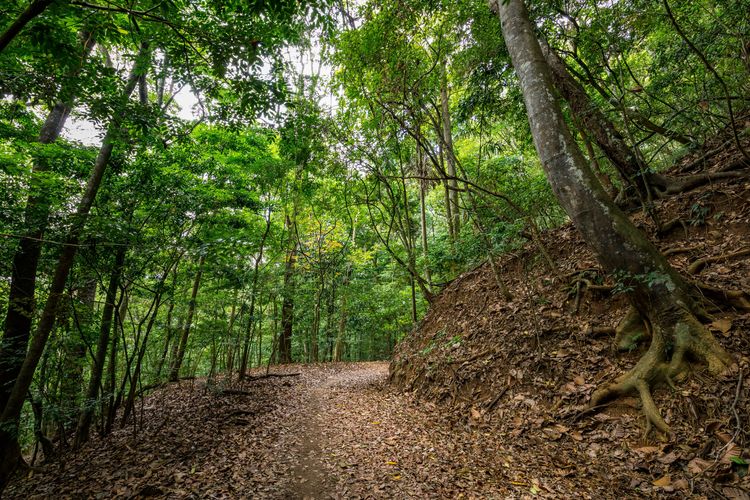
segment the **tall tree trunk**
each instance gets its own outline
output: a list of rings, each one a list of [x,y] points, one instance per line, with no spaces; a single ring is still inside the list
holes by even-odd
[[[637,155],[614,125],[590,98],[582,85],[571,76],[562,60],[545,42],[541,41],[541,47],[544,58],[551,71],[551,75],[554,86],[569,104],[572,111],[587,132],[591,133],[594,139],[625,183],[635,188],[643,199],[648,199],[648,187],[645,182],[644,175],[644,169]]]
[[[291,352],[291,344],[293,328],[294,312],[295,276],[295,269],[297,254],[297,242],[294,234],[296,230],[295,226],[296,222],[287,215],[286,224],[290,240],[289,247],[287,252],[285,272],[284,277],[283,298],[281,316],[281,332],[279,344],[279,363],[291,363],[292,359]]]
[[[137,354],[134,372],[131,378],[128,394],[126,399],[123,413],[121,421],[121,427],[124,427],[129,417],[135,406],[135,400],[142,370],[142,363],[147,347],[147,342],[156,320],[160,308],[164,285],[169,271],[164,272],[164,277],[158,284],[156,294],[154,298],[153,311],[150,317]]]
[[[118,350],[119,338],[122,337],[124,342],[124,327],[123,318],[126,317],[129,305],[130,292],[128,283],[122,289],[120,295],[120,302],[118,306],[115,310],[114,327],[114,334],[111,341],[109,362],[107,370],[107,382],[105,390],[106,396],[106,403],[103,409],[104,422],[102,426],[102,435],[108,435],[111,433],[119,403],[119,394],[116,394],[117,390],[117,379],[116,381],[118,358]],[[125,350],[125,344],[122,349]]]
[[[198,264],[198,268],[194,280],[184,328],[182,332],[176,356],[173,362],[170,372],[169,380],[174,382],[179,380],[179,373],[184,357],[194,314],[196,306],[196,300],[203,272],[203,268],[205,260],[205,255],[201,255]]]
[[[23,363],[30,335],[35,306],[35,290],[37,269],[42,247],[42,239],[47,225],[51,200],[45,192],[33,193],[27,198],[24,217],[25,232],[13,257],[10,287],[3,337],[0,343],[0,412],[5,407],[11,390]],[[69,89],[64,89],[61,93],[61,99],[54,105],[41,128],[38,140],[40,144],[51,144],[58,138],[72,109],[74,100]],[[35,158],[32,169],[32,177],[49,169],[46,159]],[[94,45],[93,39],[84,32],[84,47],[82,59],[86,60]]]
[[[447,184],[449,190],[448,194],[448,198],[450,205],[450,215],[452,219],[451,225],[453,232],[453,236],[456,240],[460,234],[461,222],[461,213],[459,203],[459,193],[457,189],[457,182],[456,177],[457,173],[455,152],[453,147],[452,128],[450,114],[448,88],[447,67],[444,59],[442,65],[441,106],[442,130],[443,139],[442,142],[447,164],[447,173],[449,177]]]
[[[97,285],[97,280],[89,275],[80,289],[77,290],[71,304],[74,324],[75,328],[71,330],[71,335],[66,343],[62,371],[63,376],[60,382],[60,402],[62,417],[61,426],[66,436],[79,417],[83,370],[86,359],[86,337],[93,321],[95,300]],[[61,435],[62,445],[67,440]]]
[[[67,280],[78,246],[80,236],[86,222],[114,148],[115,137],[119,132],[122,119],[122,114],[115,114],[109,126],[80,202],[75,213],[52,279],[49,294],[37,326],[35,334],[14,384],[0,419],[0,451],[0,489],[4,488],[9,475],[21,460],[17,447],[12,444],[17,441],[18,421],[25,398],[32,381],[34,372],[43,352],[54,323]],[[139,53],[134,67],[119,98],[122,105],[128,100],[134,89],[140,74],[144,71],[148,45],[144,43]]]
[[[625,285],[633,290],[629,295],[630,301],[650,326],[652,336],[650,348],[633,369],[609,386],[599,390],[592,397],[592,406],[628,392],[637,392],[643,401],[643,409],[649,423],[664,431],[669,430],[651,396],[650,385],[661,380],[671,380],[685,370],[687,357],[706,362],[711,373],[719,373],[734,361],[696,317],[695,312],[698,308],[686,282],[668,263],[663,255],[611,200],[591,171],[565,123],[559,104],[553,96],[553,81],[522,0],[490,0],[490,7],[499,14],[504,38],[519,78],[535,145],[543,167],[554,193],[605,269],[623,275]]]
[[[424,263],[424,273],[428,289],[431,289],[432,280],[429,259],[428,234],[426,208],[426,194],[428,186],[426,179],[419,179],[420,226],[421,246]],[[429,174],[423,155],[422,147],[417,140],[416,149],[416,175],[422,178],[427,178]]]
[[[342,279],[339,309],[340,312],[336,338],[333,353],[333,361],[338,362],[342,361],[346,350],[346,329],[348,317],[348,291],[347,289],[352,270],[351,262],[348,262]]]
[[[269,213],[266,220],[266,227],[259,246],[258,254],[254,262],[253,273],[253,279],[251,289],[251,298],[248,319],[248,325],[245,336],[240,366],[239,375],[241,381],[244,377],[248,366],[249,356],[249,349],[255,323],[255,316],[256,296],[258,292],[259,267],[262,260],[266,240],[269,234],[271,225],[271,214]]]
[[[313,320],[310,331],[310,338],[309,361],[316,364],[319,360],[319,338],[321,318],[321,304],[325,286],[324,276],[321,274],[320,279],[320,283],[315,295],[313,314]]]
[[[29,5],[16,19],[0,36],[0,54],[7,46],[22,30],[28,23],[36,17],[42,14],[55,0],[33,0]]]
[[[175,330],[172,327],[173,313],[175,305],[174,299],[172,296],[167,312],[165,326],[165,337],[164,344],[157,368],[155,378],[159,380],[168,356],[170,344],[172,342]]]
[[[101,383],[105,360],[109,344],[112,321],[114,315],[116,294],[118,289],[128,247],[123,246],[118,249],[105,296],[105,303],[102,313],[96,352],[87,389],[79,417],[76,434],[75,447],[79,447],[88,440],[90,427],[94,413]]]

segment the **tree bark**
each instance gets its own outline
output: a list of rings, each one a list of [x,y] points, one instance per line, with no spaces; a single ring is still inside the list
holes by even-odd
[[[456,159],[453,145],[452,132],[449,103],[447,70],[445,60],[442,61],[441,106],[442,129],[443,141],[442,142],[447,165],[447,171],[449,178],[447,182],[448,194],[448,202],[450,205],[450,213],[453,239],[457,239],[460,233],[461,221],[461,213],[459,203],[459,193],[457,189],[456,172]]]
[[[11,390],[23,363],[31,330],[33,316],[35,308],[35,290],[37,269],[42,247],[42,240],[49,216],[50,199],[44,192],[36,194],[32,194],[27,198],[24,217],[24,226],[26,230],[13,257],[10,287],[3,337],[0,343],[0,412],[5,407]],[[41,129],[38,140],[42,144],[49,144],[57,140],[72,109],[73,99],[70,95],[54,104]],[[36,158],[33,163],[32,176],[36,175],[47,170],[49,166],[42,159]],[[93,39],[84,32],[84,44],[83,59],[87,58],[94,45]],[[61,92],[61,97],[69,91]]]
[[[3,451],[0,457],[0,490],[6,485],[8,476],[22,458],[15,451],[17,447],[6,445],[7,441],[17,442],[18,421],[25,398],[32,381],[34,372],[43,352],[54,323],[67,280],[79,243],[79,239],[93,204],[114,147],[115,136],[119,131],[123,116],[115,113],[111,121],[83,194],[75,213],[52,279],[49,294],[27,353],[0,418],[0,447]],[[140,75],[144,70],[148,46],[144,43],[137,57],[136,63],[119,98],[123,104],[130,98]]]
[[[199,260],[198,267],[194,280],[191,294],[191,298],[188,307],[184,328],[181,335],[177,352],[172,364],[170,372],[169,380],[175,382],[179,380],[179,373],[184,357],[194,314],[196,306],[196,300],[203,272],[203,268],[205,260],[205,255],[201,255]]]
[[[77,448],[87,441],[102,378],[103,370],[110,339],[110,335],[114,313],[116,295],[119,285],[126,254],[127,248],[123,246],[118,249],[114,263],[114,267],[110,277],[105,297],[105,303],[102,313],[96,352],[87,389],[81,410],[78,422],[75,441],[75,447]]]
[[[562,60],[545,42],[541,41],[541,52],[549,68],[554,86],[569,104],[571,110],[581,123],[585,130],[591,133],[594,139],[625,183],[637,189],[643,199],[648,198],[648,193],[643,176],[643,169],[637,156],[621,134],[613,124],[590,98],[583,87],[571,76]]]
[[[286,264],[284,278],[281,326],[281,333],[279,341],[279,363],[283,364],[292,362],[291,349],[291,343],[293,330],[294,310],[295,276],[295,270],[297,251],[297,243],[294,235],[296,222],[287,216],[286,221],[287,229],[290,240],[289,248],[287,252]]]
[[[4,32],[0,36],[0,54],[7,46],[23,29],[29,22],[44,12],[55,0],[33,0],[29,5]]]
[[[732,363],[732,358],[695,317],[696,306],[687,283],[668,263],[663,255],[612,201],[591,171],[565,123],[560,107],[552,92],[553,85],[549,67],[541,51],[523,0],[490,0],[490,7],[499,14],[504,38],[521,86],[536,149],[554,193],[605,269],[620,276],[624,283],[633,290],[629,295],[630,301],[650,326],[653,333],[650,348],[632,370],[609,386],[598,391],[592,398],[592,406],[627,392],[637,392],[642,399],[647,421],[663,431],[669,430],[651,397],[650,386],[662,380],[669,381],[684,371],[687,354],[706,363],[710,372],[719,373]]]

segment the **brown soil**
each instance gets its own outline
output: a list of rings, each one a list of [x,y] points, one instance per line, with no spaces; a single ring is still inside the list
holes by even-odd
[[[451,422],[488,434],[504,443],[514,461],[513,470],[522,482],[552,497],[578,494],[612,498],[637,495],[748,498],[750,491],[748,426],[750,422],[750,314],[747,309],[736,309],[713,295],[706,305],[720,305],[708,327],[739,363],[717,381],[698,368],[674,391],[661,387],[655,393],[656,402],[673,433],[668,436],[652,432],[644,437],[644,421],[638,397],[619,399],[597,411],[586,413],[592,391],[631,368],[647,348],[647,342],[631,352],[619,353],[613,348],[614,328],[628,309],[624,295],[581,285],[576,311],[577,276],[595,285],[617,285],[603,270],[573,227],[569,225],[543,234],[543,242],[558,267],[549,270],[538,249],[530,244],[521,251],[500,258],[504,278],[515,299],[505,301],[487,264],[461,275],[443,290],[418,328],[399,345],[391,366],[391,382],[406,394],[436,404]],[[745,250],[750,246],[750,180],[746,177],[708,186],[655,203],[654,213],[661,224],[679,217],[682,222],[658,236],[655,223],[642,212],[632,217],[668,255],[671,263],[687,275],[690,264],[705,257],[738,254],[701,267],[691,278],[720,289],[744,292],[743,299],[750,300],[750,257]],[[725,163],[736,161],[736,154],[722,153],[712,168],[717,171]],[[514,487],[514,497],[529,494],[529,486]]]

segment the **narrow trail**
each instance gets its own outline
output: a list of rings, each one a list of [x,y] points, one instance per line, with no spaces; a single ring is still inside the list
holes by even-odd
[[[268,498],[272,499],[506,497],[514,479],[507,474],[510,456],[479,431],[452,426],[442,420],[434,404],[416,402],[403,395],[395,394],[386,385],[387,363],[356,363],[285,367],[286,372],[300,371],[299,377],[272,378],[224,386],[194,382],[165,388],[148,397],[138,411],[139,426],[120,429],[105,439],[95,439],[85,449],[15,480],[5,492],[5,498]],[[229,387],[240,394],[224,393]]]

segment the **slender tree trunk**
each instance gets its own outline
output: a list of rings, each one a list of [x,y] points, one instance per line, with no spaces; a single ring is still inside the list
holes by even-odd
[[[422,182],[420,185],[419,193],[420,209],[420,227],[421,243],[424,262],[424,268],[425,278],[429,286],[432,282],[429,260],[429,253],[427,229],[426,209],[425,198],[425,188]]]
[[[499,14],[504,38],[519,78],[535,145],[543,167],[554,193],[605,269],[623,276],[624,284],[633,290],[629,295],[632,304],[649,324],[652,334],[651,347],[632,370],[607,387],[599,390],[592,397],[591,405],[597,405],[606,400],[630,392],[638,392],[648,421],[662,431],[669,430],[651,396],[650,385],[660,380],[670,380],[684,371],[689,357],[705,362],[711,374],[721,372],[734,361],[695,316],[696,305],[686,282],[668,263],[665,257],[612,201],[591,171],[565,123],[559,104],[553,96],[553,85],[550,70],[541,51],[523,0],[490,0],[490,6]]]
[[[449,103],[447,69],[445,59],[442,64],[441,105],[443,145],[447,166],[447,172],[449,177],[447,184],[449,190],[448,195],[448,199],[450,206],[450,215],[452,219],[451,225],[453,232],[453,237],[457,239],[460,233],[461,223],[461,213],[459,203],[459,194],[457,189],[456,172],[456,159],[453,145],[452,132]]]
[[[284,281],[283,298],[281,316],[281,335],[279,345],[279,363],[291,363],[292,359],[291,352],[291,344],[293,328],[294,312],[295,274],[295,269],[297,254],[297,243],[294,235],[296,222],[287,215],[286,223],[290,240],[289,247],[287,254]]]
[[[25,398],[32,381],[34,372],[43,352],[54,323],[67,280],[78,246],[80,236],[97,193],[114,147],[115,136],[119,131],[123,115],[116,114],[112,119],[80,202],[72,219],[72,225],[67,236],[52,279],[49,294],[37,326],[35,334],[9,396],[0,420],[0,491],[7,483],[7,478],[21,459],[16,447],[11,444],[17,440],[18,421]],[[130,76],[120,97],[120,101],[124,104],[133,92],[139,76],[144,70],[148,45],[144,43]]]
[[[251,289],[251,297],[248,320],[248,325],[245,336],[239,372],[239,378],[241,381],[244,377],[248,366],[250,342],[252,338],[253,329],[255,324],[255,314],[256,296],[258,292],[259,267],[262,260],[266,240],[270,231],[271,223],[270,212],[266,220],[266,227],[259,246],[259,251],[254,263],[253,274],[253,279]]]
[[[23,363],[30,335],[35,306],[35,292],[37,268],[42,247],[42,240],[47,224],[51,200],[45,192],[32,193],[27,199],[24,218],[25,233],[19,242],[19,246],[13,258],[9,296],[2,340],[0,342],[0,412],[6,406],[11,390]],[[61,99],[54,105],[41,128],[38,140],[40,144],[51,144],[58,138],[72,109],[74,99],[66,89],[61,94]],[[32,170],[32,176],[48,170],[47,161],[41,158],[35,158]],[[82,60],[87,58],[94,45],[93,39],[86,34],[81,34],[85,41]]]
[[[44,12],[55,0],[33,0],[29,5],[4,32],[0,36],[0,54],[7,46],[23,29],[29,22]]]
[[[97,347],[88,386],[78,422],[76,435],[75,446],[79,447],[88,440],[90,427],[100,387],[107,350],[109,344],[112,321],[114,315],[116,294],[119,286],[127,249],[124,245],[119,248],[115,257],[114,267],[107,288],[97,344]]]
[[[160,306],[163,291],[164,279],[158,285],[158,290],[154,300],[153,311],[148,322],[140,347],[136,356],[136,362],[134,372],[131,378],[128,394],[125,404],[120,427],[124,427],[129,417],[135,406],[135,400],[142,370],[142,361],[146,351],[148,339],[156,320]],[[167,270],[165,277],[168,273]]]
[[[157,368],[156,375],[156,380],[160,379],[169,351],[169,348],[174,336],[174,330],[171,325],[173,318],[173,314],[175,303],[173,297],[167,311],[166,323],[165,326],[166,332],[164,344]]]
[[[315,295],[315,298],[313,314],[313,322],[310,331],[310,340],[309,361],[316,363],[319,361],[319,338],[321,318],[321,303],[325,285],[323,276],[321,274],[320,279],[320,285]]]
[[[348,317],[348,293],[347,289],[352,270],[351,262],[348,262],[344,273],[341,286],[339,312],[340,311],[337,333],[337,336],[335,342],[333,354],[333,361],[338,362],[342,361],[346,350],[346,329]]]
[[[201,255],[199,260],[198,267],[194,280],[190,301],[188,305],[188,309],[184,327],[181,336],[177,353],[171,368],[169,380],[175,382],[179,380],[179,373],[184,357],[194,314],[196,305],[196,300],[202,276],[205,259],[205,255]]]
[[[60,382],[60,402],[62,417],[61,425],[66,436],[78,419],[80,408],[83,369],[86,361],[86,343],[85,338],[93,321],[97,282],[95,278],[89,276],[83,284],[82,288],[77,290],[72,305],[73,322],[76,328],[72,329],[69,339],[65,344],[65,351],[62,372],[63,376]]]
[[[114,331],[110,347],[110,356],[107,373],[107,383],[105,392],[107,396],[106,404],[103,413],[105,422],[102,427],[102,433],[107,436],[111,433],[119,403],[120,394],[116,394],[117,390],[117,379],[116,381],[118,358],[118,350],[119,338],[122,336],[124,344],[124,327],[123,318],[126,317],[129,304],[130,291],[127,283],[121,290],[119,307],[115,308]],[[126,355],[125,346],[123,343],[123,349]]]

